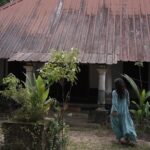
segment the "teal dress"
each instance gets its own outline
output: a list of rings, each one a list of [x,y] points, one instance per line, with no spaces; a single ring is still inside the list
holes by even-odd
[[[136,133],[132,119],[129,112],[129,94],[127,90],[126,89],[124,98],[121,99],[119,98],[117,93],[115,89],[112,93],[112,105],[110,119],[111,117],[111,125],[113,130],[115,134],[117,139],[120,140],[122,137],[127,138],[132,141],[135,142],[136,142]],[[115,111],[115,115],[113,115],[114,113]]]

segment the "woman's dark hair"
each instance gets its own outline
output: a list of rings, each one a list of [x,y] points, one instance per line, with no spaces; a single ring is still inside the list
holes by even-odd
[[[118,94],[119,98],[122,98],[120,99],[124,98],[125,94],[125,88],[126,90],[124,80],[121,78],[116,78],[118,79],[114,79],[116,80],[114,81],[117,94]]]

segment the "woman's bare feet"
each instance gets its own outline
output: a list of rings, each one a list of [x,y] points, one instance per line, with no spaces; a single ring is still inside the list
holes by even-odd
[[[135,146],[136,144],[136,142],[130,141],[129,140],[127,144],[131,146]]]
[[[127,144],[131,146],[135,146],[136,144],[136,142],[132,141],[131,140],[127,138],[126,140]]]
[[[127,142],[124,137],[122,138],[118,141],[122,144],[127,144]]]
[[[130,140],[123,137],[118,141],[118,142],[123,145],[135,146],[136,144],[136,142]]]

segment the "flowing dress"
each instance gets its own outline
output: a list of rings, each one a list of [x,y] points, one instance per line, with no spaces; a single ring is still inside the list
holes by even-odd
[[[131,117],[129,111],[129,94],[127,90],[126,89],[124,98],[119,98],[117,93],[115,89],[112,93],[112,105],[110,119],[111,117],[111,123],[112,129],[115,134],[117,139],[120,140],[122,137],[127,138],[132,141],[135,142],[136,142],[136,133],[134,125]],[[115,111],[117,115],[113,115],[113,114]]]

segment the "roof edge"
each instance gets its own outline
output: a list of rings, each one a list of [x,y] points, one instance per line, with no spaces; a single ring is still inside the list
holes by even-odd
[[[11,1],[7,3],[2,6],[0,6],[0,11],[1,11],[10,7],[24,0],[13,0],[15,1]]]

